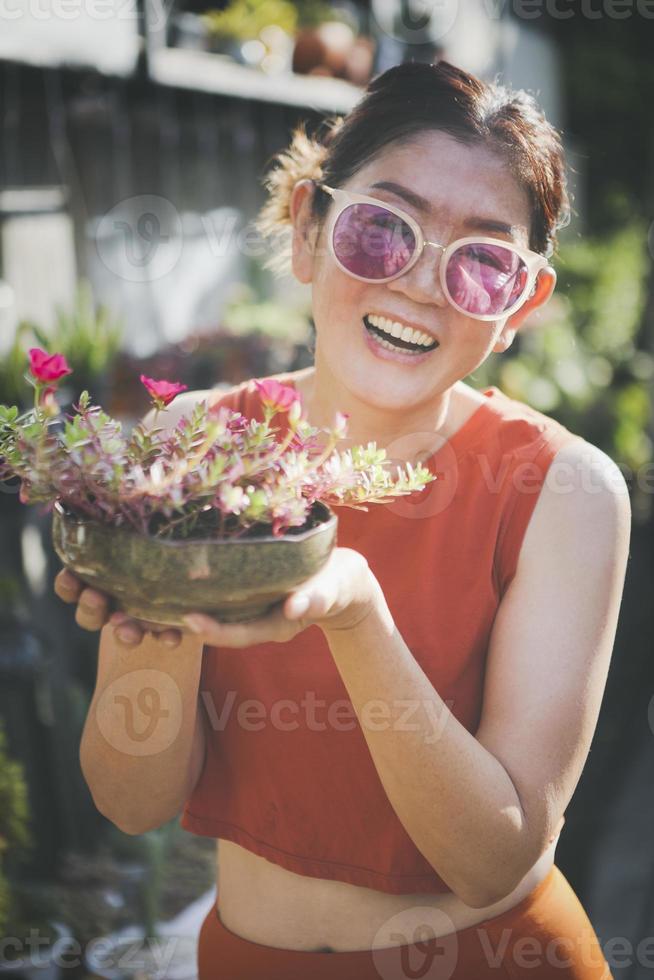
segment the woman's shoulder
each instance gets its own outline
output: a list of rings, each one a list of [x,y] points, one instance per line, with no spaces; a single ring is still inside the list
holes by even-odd
[[[515,399],[510,398],[497,390],[497,405],[508,424],[525,426],[521,439],[517,440],[517,446],[529,445],[533,447],[531,454],[542,470],[543,484],[539,508],[546,524],[560,526],[566,521],[604,517],[608,520],[612,517],[623,522],[630,514],[629,489],[621,468],[606,452],[557,420]]]
[[[556,548],[559,541],[577,540],[581,549],[587,534],[606,536],[626,534],[630,519],[629,491],[620,468],[604,451],[551,417],[495,389],[491,398],[497,418],[497,444],[501,444],[508,458],[506,469],[506,501],[501,523],[497,553],[499,592],[502,596],[516,572],[519,554],[525,562],[530,556],[537,562],[544,546]],[[527,527],[533,528],[528,536]]]
[[[553,484],[565,474],[571,478],[568,482],[583,489],[596,485],[598,494],[601,486],[617,488],[622,494],[625,487],[625,481],[619,466],[607,453],[578,433],[565,426],[562,422],[516,399],[509,397],[497,388],[493,388],[491,397],[500,420],[504,423],[499,429],[507,436],[509,432],[517,448],[523,445],[534,445],[539,448],[542,455],[551,457],[550,466],[554,471],[549,483]]]
[[[484,390],[495,440],[502,455],[509,454],[522,458],[537,454],[542,457],[551,456],[552,460],[566,447],[576,447],[579,452],[583,446],[590,446],[582,436],[567,427],[560,421],[542,412],[530,405],[505,393],[495,385]]]

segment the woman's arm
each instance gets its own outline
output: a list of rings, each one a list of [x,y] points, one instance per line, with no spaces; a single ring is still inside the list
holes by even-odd
[[[501,601],[490,637],[480,724],[474,736],[458,721],[413,656],[395,626],[380,586],[361,554],[346,548],[335,548],[324,568],[271,613],[250,623],[224,624],[197,612],[185,620],[207,644],[240,647],[271,641],[285,642],[310,625],[319,625],[326,637],[390,803],[416,846],[457,896],[468,905],[481,908],[496,903],[513,890],[556,835],[587,758],[603,694],[616,628],[629,547],[630,511],[627,489],[618,467],[601,451],[579,441],[556,455],[524,536],[516,574]]]
[[[517,572],[502,601],[494,625],[488,655],[481,722],[474,736],[454,717],[404,643],[383,600],[378,598],[369,614],[354,629],[330,630],[328,621],[323,627],[334,659],[350,697],[387,796],[410,837],[442,878],[465,903],[477,908],[493,904],[512,891],[548,845],[571,798],[585,764],[601,704],[614,640],[629,548],[630,510],[626,485],[616,464],[594,447],[586,445],[564,448],[553,463],[562,479],[545,482],[523,542]]]
[[[198,779],[204,760],[205,745],[202,716],[198,698],[203,645],[197,638],[183,634],[179,645],[172,650],[148,631],[137,646],[127,649],[116,641],[112,626],[105,626],[101,635],[96,686],[83,731],[80,749],[81,768],[97,808],[113,823],[126,833],[139,834],[165,823],[179,813]]]
[[[82,772],[99,811],[124,832],[136,835],[163,824],[179,813],[199,778],[205,755],[205,739],[201,707],[198,697],[203,644],[196,638],[168,628],[155,633],[144,631],[144,624],[114,615],[114,622],[106,626],[110,598],[95,590],[85,588],[64,569],[58,577],[57,591],[65,601],[77,601],[77,624],[89,630],[101,629],[96,685],[81,739],[80,758]],[[203,399],[213,397],[210,391],[193,391],[180,396],[156,417],[158,427],[168,432]],[[156,415],[152,409],[142,420],[146,428],[152,428]]]

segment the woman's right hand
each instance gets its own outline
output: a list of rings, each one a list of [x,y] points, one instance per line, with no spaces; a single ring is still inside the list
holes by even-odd
[[[176,647],[180,643],[182,634],[180,630],[153,623],[148,623],[130,618],[121,612],[111,612],[111,597],[101,591],[90,588],[65,567],[57,575],[54,581],[54,592],[66,603],[76,603],[75,620],[80,627],[89,631],[101,630],[106,623],[111,623],[114,627],[114,634],[119,644],[130,647],[138,645],[147,631],[154,633],[159,641],[170,647]]]

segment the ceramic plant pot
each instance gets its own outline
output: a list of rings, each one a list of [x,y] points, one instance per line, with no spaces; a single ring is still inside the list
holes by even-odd
[[[313,526],[307,530],[278,537],[268,536],[231,539],[198,539],[169,540],[140,534],[127,529],[113,528],[70,514],[57,502],[53,512],[53,543],[60,560],[84,582],[113,596],[119,608],[134,618],[170,625],[181,625],[183,614],[199,610],[226,622],[243,621],[261,616],[324,566],[335,543],[337,518],[325,504],[316,501],[311,512]]]

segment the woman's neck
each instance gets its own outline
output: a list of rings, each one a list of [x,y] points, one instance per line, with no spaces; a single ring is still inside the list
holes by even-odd
[[[398,451],[391,454],[396,458],[401,456],[409,460],[420,458],[425,449],[432,450],[434,435],[439,442],[450,438],[475,409],[482,398],[462,382],[458,382],[428,404],[417,406],[413,412],[386,411],[370,405],[355,397],[327,372],[322,371],[318,364],[297,373],[294,378],[295,387],[300,394],[307,419],[314,426],[327,427],[332,425],[338,411],[348,414],[348,431],[346,443],[352,445],[375,442],[380,449],[391,446]]]

